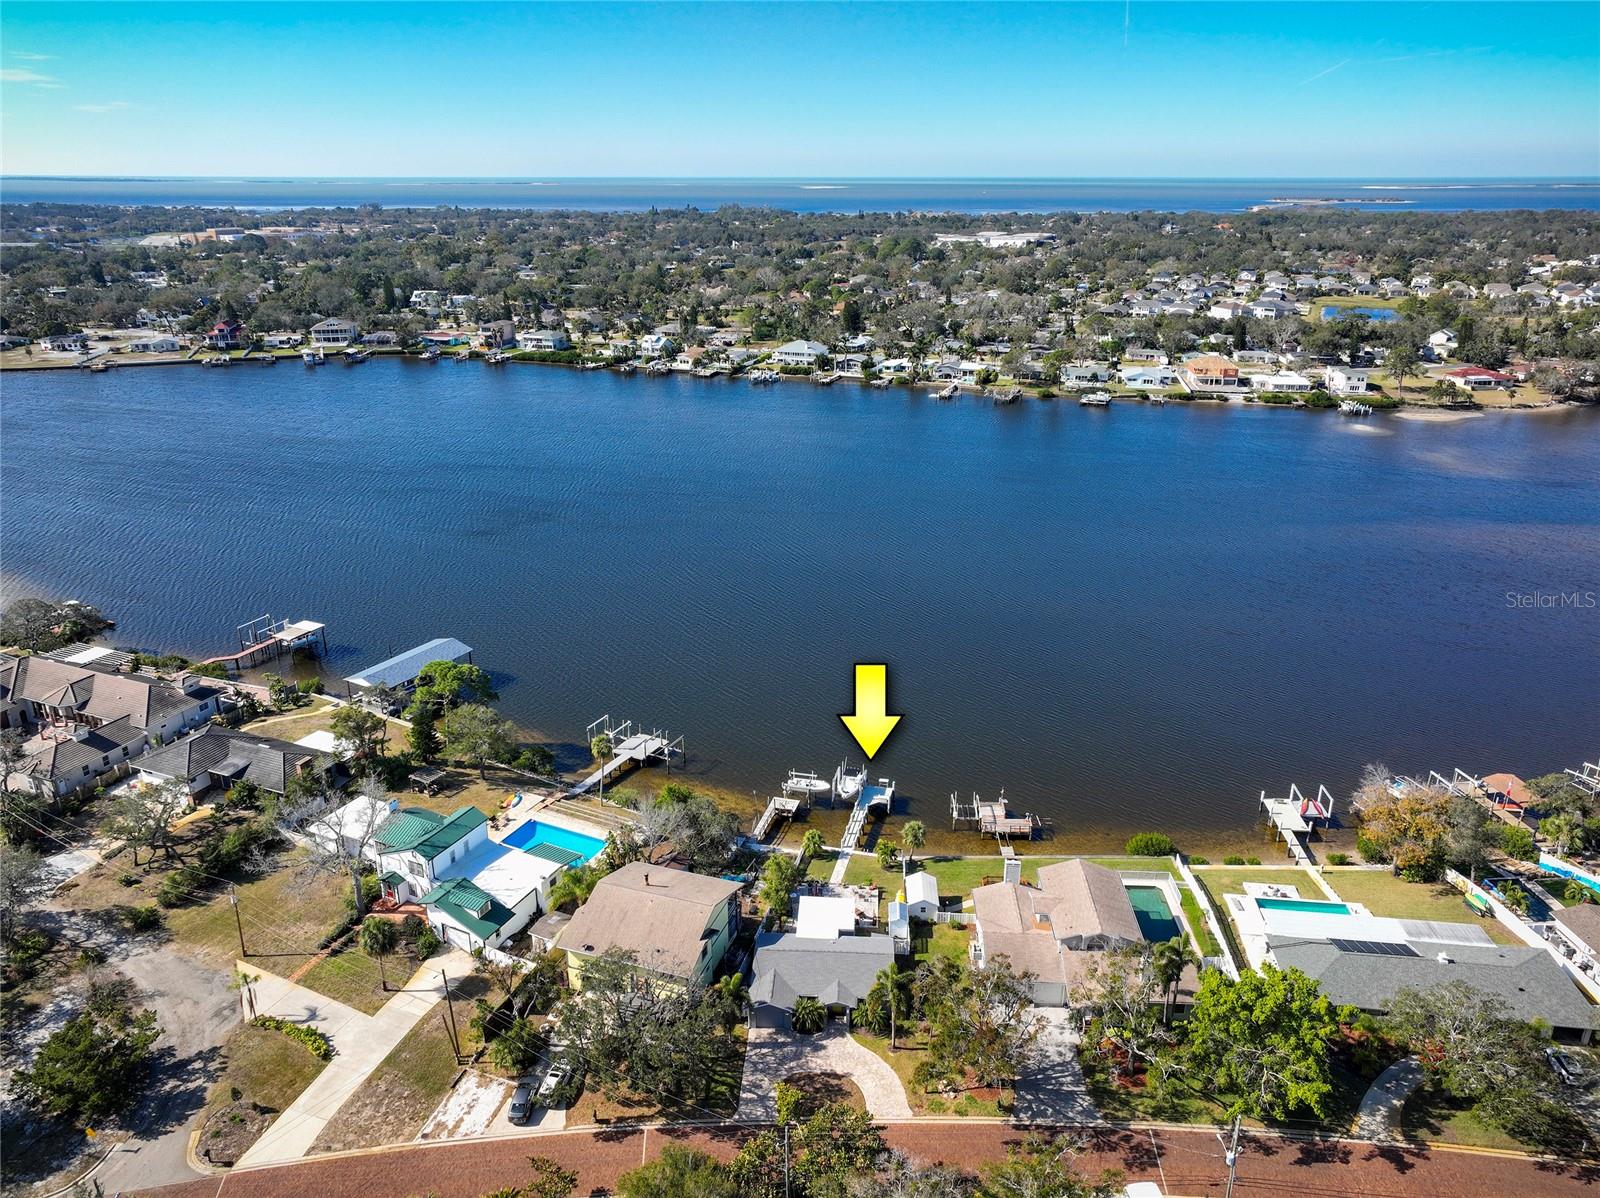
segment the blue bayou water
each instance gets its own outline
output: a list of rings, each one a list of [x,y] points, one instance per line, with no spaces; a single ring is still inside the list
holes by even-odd
[[[628,210],[693,207],[706,210],[733,204],[818,212],[923,211],[978,213],[1014,211],[1179,211],[1235,212],[1276,200],[1351,200],[1398,211],[1429,211],[1600,208],[1600,178],[1415,180],[1372,179],[1284,180],[1110,179],[603,179],[131,178],[7,176],[0,179],[0,195],[8,202],[40,201],[134,205],[208,205],[259,209],[380,205],[386,207],[462,206],[470,208]]]
[[[3,569],[52,593],[93,601],[120,619],[117,642],[204,655],[231,649],[235,625],[264,611],[328,623],[335,678],[435,636],[460,636],[499,680],[505,712],[526,727],[570,743],[602,712],[684,732],[697,777],[770,795],[790,767],[830,771],[851,746],[835,714],[850,709],[853,662],[889,662],[892,708],[906,717],[876,761],[928,819],[941,819],[950,790],[1005,791],[1016,806],[1054,816],[1063,832],[1249,827],[1259,790],[1324,782],[1343,795],[1370,759],[1399,770],[1546,771],[1593,758],[1600,724],[1600,611],[1558,598],[1600,588],[1600,410],[1502,414],[1443,424],[1249,406],[939,402],[922,392],[583,373],[557,367],[375,361],[361,366],[122,369],[5,376],[0,447]]]

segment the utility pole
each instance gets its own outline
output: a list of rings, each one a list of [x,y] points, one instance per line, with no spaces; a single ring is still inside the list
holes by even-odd
[[[247,959],[249,955],[246,948],[242,928],[242,922],[239,911],[239,905],[236,887],[230,886],[229,893],[229,899],[235,918],[241,957]]]
[[[784,1138],[784,1148],[783,1152],[784,1162],[784,1190],[785,1198],[790,1198],[791,1193],[790,1186],[790,1173],[789,1122],[785,1121],[783,1126]]]
[[[448,1015],[447,1024],[455,1054],[459,1062],[462,1053],[453,1011],[452,994],[449,981],[445,972],[442,968],[439,972],[445,988],[446,1011]]]
[[[1222,1131],[1215,1134],[1224,1147],[1224,1158],[1229,1170],[1227,1185],[1224,1198],[1232,1198],[1236,1177],[1241,1116],[1234,1116],[1231,1132],[1231,1140],[1225,1139]]]

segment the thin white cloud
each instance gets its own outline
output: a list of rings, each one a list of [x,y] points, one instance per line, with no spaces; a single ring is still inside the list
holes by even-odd
[[[39,62],[53,60],[56,56],[52,55],[35,53],[20,51],[11,51],[11,56],[15,58],[27,61]]]
[[[128,109],[133,106],[128,102],[120,100],[103,103],[93,103],[81,104],[74,106],[76,110],[89,113],[106,113]]]
[[[1355,61],[1349,57],[1303,80],[1296,86],[1303,86],[1332,74]]]
[[[51,76],[42,74],[27,68],[0,68],[0,83],[8,83],[27,84],[43,88],[60,88],[65,86]]]

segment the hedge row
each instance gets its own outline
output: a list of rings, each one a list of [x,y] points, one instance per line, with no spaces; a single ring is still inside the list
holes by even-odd
[[[334,1053],[333,1047],[325,1034],[312,1027],[293,1023],[274,1016],[260,1015],[251,1020],[253,1025],[268,1030],[276,1031],[300,1042],[317,1058],[324,1061],[330,1060]]]

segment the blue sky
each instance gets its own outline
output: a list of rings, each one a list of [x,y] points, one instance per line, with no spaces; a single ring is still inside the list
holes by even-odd
[[[11,174],[112,174],[414,176],[1484,176],[1600,174],[1600,4],[1227,3],[734,5],[110,3],[6,1],[0,12],[0,171]]]

